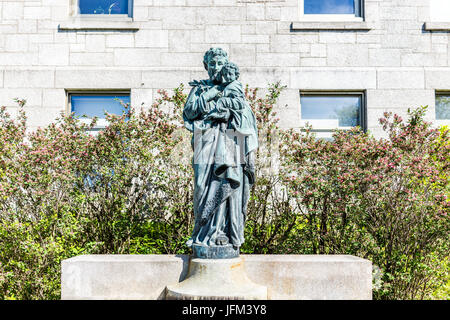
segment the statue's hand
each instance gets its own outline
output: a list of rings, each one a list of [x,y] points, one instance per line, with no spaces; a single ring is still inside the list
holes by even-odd
[[[210,120],[222,122],[227,122],[230,117],[230,110],[226,109],[222,111],[216,109],[212,111],[205,117],[205,120]]]
[[[218,88],[219,87],[215,86],[211,88],[207,91],[208,92],[203,93],[203,95],[207,101],[210,101],[216,98],[221,92]]]
[[[193,87],[197,86],[201,84],[201,82],[197,80],[194,80],[190,82],[189,81],[189,85]]]
[[[212,112],[205,117],[206,120],[212,120],[221,122],[225,122],[228,121],[230,114],[229,110],[225,110],[222,112]]]

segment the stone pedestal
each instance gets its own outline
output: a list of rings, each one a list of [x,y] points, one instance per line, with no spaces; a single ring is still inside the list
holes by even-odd
[[[104,300],[111,299],[121,300],[130,299],[142,299],[146,300],[161,299],[166,299],[167,286],[174,292],[180,287],[175,284],[182,283],[193,274],[204,276],[197,268],[202,268],[207,272],[214,270],[201,263],[190,266],[190,257],[186,255],[82,255],[62,261],[61,288],[61,299],[65,300],[74,299]],[[229,276],[238,277],[243,274],[231,270],[244,268],[245,274],[252,283],[267,287],[267,299],[310,300],[364,300],[372,298],[372,263],[368,260],[348,255],[251,255],[241,254],[239,258],[244,261],[243,265],[230,263],[227,269],[221,269],[221,272],[228,272]],[[221,276],[219,271],[218,277],[214,277],[215,281],[211,286],[216,286]],[[190,282],[186,282],[186,287]]]
[[[267,287],[260,285],[254,283],[248,279],[244,266],[244,262],[242,258],[225,259],[197,259],[190,260],[188,277],[183,281],[175,284],[168,285],[166,291],[166,299],[170,300],[174,299],[191,300],[265,300],[268,298],[267,293]]]

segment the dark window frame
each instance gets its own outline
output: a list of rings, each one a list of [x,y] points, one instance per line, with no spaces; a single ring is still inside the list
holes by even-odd
[[[72,95],[95,96],[102,96],[100,95],[108,96],[127,95],[130,97],[130,104],[131,102],[131,89],[66,89],[66,113],[69,114],[72,112],[71,97]],[[101,130],[104,126],[99,125],[95,127],[92,129],[95,131]],[[99,119],[105,119],[100,117],[99,117]]]
[[[344,97],[350,95],[357,95],[361,96],[361,106],[359,110],[359,115],[360,123],[359,125],[363,131],[363,132],[367,132],[367,94],[366,90],[299,90],[300,112],[300,117],[301,121],[307,122],[311,119],[303,119],[301,113],[301,96],[315,96],[319,97],[324,96],[342,96]],[[315,129],[314,126],[312,131],[317,132],[331,132],[335,129],[345,128],[346,127],[329,128],[323,129],[319,128]]]

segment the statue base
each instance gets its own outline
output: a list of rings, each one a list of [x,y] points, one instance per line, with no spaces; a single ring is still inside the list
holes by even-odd
[[[239,257],[239,248],[235,248],[230,244],[225,245],[221,246],[207,246],[203,245],[193,244],[192,246],[193,254],[193,258],[206,259],[231,259]]]
[[[256,284],[249,280],[246,274],[244,266],[244,262],[242,258],[225,259],[201,259],[195,258],[190,261],[188,277],[183,281],[166,287],[166,300],[268,300],[267,287]]]
[[[161,300],[166,299],[167,284],[181,283],[189,273],[191,259],[188,255],[176,255],[138,254],[122,255],[118,254],[110,255],[96,254],[92,255],[82,255],[63,260],[61,264],[61,300]],[[372,300],[372,263],[368,260],[348,255],[285,255],[269,254],[265,255],[249,254],[241,254],[240,257],[244,262],[245,273],[252,282],[267,287],[268,300]],[[176,287],[173,285],[168,288],[176,292]]]

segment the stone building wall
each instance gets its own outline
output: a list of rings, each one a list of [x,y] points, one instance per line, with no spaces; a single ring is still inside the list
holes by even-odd
[[[298,128],[300,120],[300,90],[363,91],[366,98],[367,128],[377,135],[381,134],[378,119],[384,111],[390,110],[404,115],[408,107],[429,105],[429,119],[434,120],[435,91],[450,90],[450,54],[448,24],[431,23],[429,0],[365,0],[365,21],[352,23],[336,22],[299,22],[299,0],[134,0],[133,20],[109,19],[88,21],[76,17],[76,0],[0,0],[0,105],[6,105],[13,113],[15,109],[14,97],[26,98],[30,129],[47,124],[63,111],[68,112],[66,92],[77,89],[130,89],[132,105],[151,104],[158,88],[173,88],[194,79],[205,79],[207,75],[202,65],[203,53],[211,47],[220,46],[229,52],[230,60],[240,65],[242,82],[253,87],[262,87],[279,80],[288,87],[281,97],[280,106],[281,126]]]

